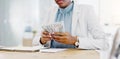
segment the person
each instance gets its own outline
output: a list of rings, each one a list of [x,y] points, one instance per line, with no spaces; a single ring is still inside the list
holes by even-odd
[[[72,48],[89,49],[104,49],[108,48],[108,44],[105,36],[105,33],[104,33],[99,25],[98,19],[97,16],[96,16],[92,6],[86,5],[80,4],[82,5],[77,4],[73,1],[69,0],[55,0],[55,1],[58,6],[59,7],[51,7],[51,10],[50,8],[48,13],[47,16],[44,17],[48,18],[44,20],[47,20],[43,23],[45,24],[49,23],[51,24],[57,22],[64,21],[65,28],[65,32],[54,32],[54,35],[51,36],[48,31],[41,31],[43,32],[39,35],[36,35],[36,36],[33,41],[34,46],[35,45],[39,45],[38,44],[42,46],[53,48]],[[50,38],[52,37],[53,39]]]

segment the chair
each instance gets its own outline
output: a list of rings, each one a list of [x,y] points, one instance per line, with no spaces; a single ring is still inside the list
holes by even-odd
[[[120,52],[120,29],[119,27],[115,35],[113,42],[112,48],[110,54],[109,59],[118,59]]]

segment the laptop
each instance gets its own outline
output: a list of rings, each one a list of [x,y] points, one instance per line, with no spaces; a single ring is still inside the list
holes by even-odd
[[[21,47],[17,46],[19,47],[2,47],[1,46],[0,51],[7,51],[20,52],[37,52],[41,49],[40,48],[39,46],[31,47],[25,47],[19,46]]]

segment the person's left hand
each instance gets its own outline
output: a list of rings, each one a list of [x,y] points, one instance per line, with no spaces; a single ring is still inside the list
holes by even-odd
[[[56,32],[51,36],[53,37],[55,41],[60,42],[58,43],[69,44],[74,45],[77,40],[77,39],[76,35],[75,37],[70,34],[66,32],[65,33],[61,32]]]

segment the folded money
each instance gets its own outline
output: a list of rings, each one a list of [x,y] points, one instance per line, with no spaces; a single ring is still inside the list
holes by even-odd
[[[63,21],[61,22],[56,22],[52,24],[49,24],[42,26],[42,29],[49,32],[49,33],[58,32],[65,32],[64,24]]]

